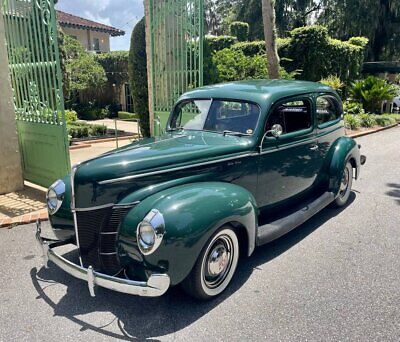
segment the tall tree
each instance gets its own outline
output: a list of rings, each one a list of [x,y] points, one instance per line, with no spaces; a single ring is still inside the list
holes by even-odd
[[[262,12],[264,27],[264,31],[266,46],[266,51],[268,62],[268,72],[271,79],[279,79],[279,59],[277,51],[276,38],[275,15],[275,0],[262,0]]]

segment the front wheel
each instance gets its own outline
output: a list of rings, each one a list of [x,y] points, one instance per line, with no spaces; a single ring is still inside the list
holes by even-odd
[[[353,178],[353,169],[352,164],[348,161],[346,164],[341,182],[338,196],[333,203],[335,207],[339,207],[338,208],[342,207],[346,205],[349,199],[351,191]]]
[[[237,236],[234,230],[228,226],[223,227],[211,238],[203,249],[192,271],[182,284],[185,291],[192,296],[203,300],[207,300],[217,296],[223,292],[229,284],[235,272],[238,263],[239,255],[239,244]]]

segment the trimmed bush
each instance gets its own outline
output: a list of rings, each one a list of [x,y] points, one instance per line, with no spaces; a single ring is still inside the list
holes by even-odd
[[[139,116],[136,114],[128,112],[119,111],[118,114],[118,118],[123,120],[126,119],[139,119]]]
[[[140,119],[140,125],[141,131],[144,137],[150,137],[150,131],[149,107],[148,94],[147,62],[145,28],[145,18],[142,18],[135,27],[132,34],[129,58],[129,73],[133,103],[135,111],[138,115]]]
[[[266,50],[266,48],[265,41],[255,41],[251,42],[240,42],[233,45],[232,46],[232,50],[237,51],[241,51],[246,56],[253,56],[259,54],[265,54]]]
[[[213,62],[216,67],[219,82],[225,82],[246,79],[263,79],[268,78],[267,65],[267,59],[262,55],[256,55],[252,57],[247,57],[240,51],[235,51],[231,49],[224,49],[213,54]]]
[[[238,41],[241,42],[247,41],[249,37],[249,24],[244,22],[235,21],[230,24],[230,34],[235,37],[237,37]]]
[[[238,42],[238,38],[231,36],[206,36],[204,41],[206,45],[208,45],[210,52],[213,52],[222,50],[226,48],[229,48],[234,44]]]
[[[299,76],[302,79],[314,81],[320,80],[331,75],[337,75],[341,80],[345,81],[355,79],[360,75],[364,59],[365,47],[342,41],[330,38],[327,29],[322,26],[315,25],[297,28],[290,32],[290,39],[279,42],[278,49],[282,64],[289,72],[295,70],[303,70]],[[361,41],[358,38],[357,42]]]
[[[368,44],[369,43],[369,39],[365,37],[353,37],[348,40],[348,41],[350,44],[358,46],[365,48]]]
[[[102,125],[92,125],[85,123],[80,122],[76,122],[72,124],[67,126],[68,134],[69,135],[73,138],[77,138],[96,137],[105,135],[107,132],[107,127],[106,127]]]

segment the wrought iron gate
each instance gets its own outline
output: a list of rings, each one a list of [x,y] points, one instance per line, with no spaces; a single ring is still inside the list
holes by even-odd
[[[64,176],[69,172],[70,164],[68,142],[65,119],[58,40],[54,0],[1,0],[1,10],[4,20],[10,73],[13,90],[18,132],[23,161],[24,178],[29,181],[47,187],[58,178]]]
[[[204,0],[150,0],[149,3],[151,51],[152,81],[153,86],[152,99],[155,118],[160,117],[160,126],[165,127],[171,108],[178,97],[186,91],[203,85],[203,51],[204,29]],[[159,134],[158,124],[156,119],[154,133]]]

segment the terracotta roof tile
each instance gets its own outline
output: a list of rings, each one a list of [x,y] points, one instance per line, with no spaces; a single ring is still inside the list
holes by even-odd
[[[59,23],[61,27],[67,27],[85,29],[91,29],[97,31],[108,33],[112,36],[120,36],[125,35],[125,31],[117,29],[113,27],[96,22],[83,18],[61,11],[57,11],[57,18]]]

